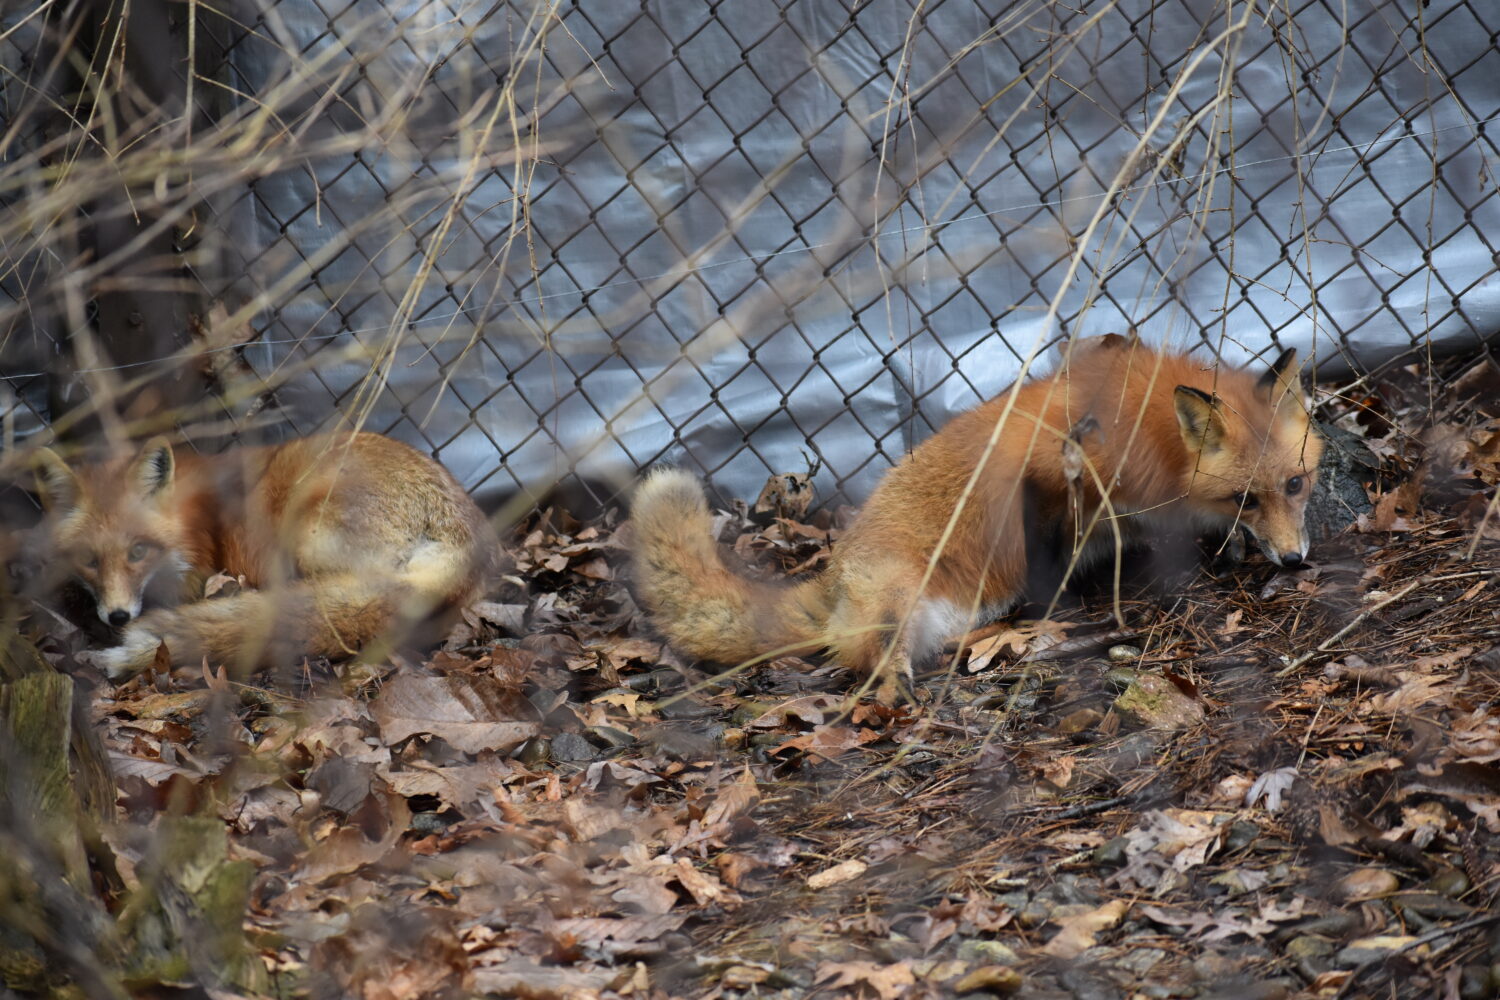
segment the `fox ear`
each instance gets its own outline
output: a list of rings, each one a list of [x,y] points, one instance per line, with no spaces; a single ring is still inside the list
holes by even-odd
[[[1300,411],[1306,412],[1308,405],[1300,378],[1297,350],[1289,347],[1279,355],[1257,381],[1257,388],[1262,397],[1273,404],[1278,414],[1287,415]]]
[[[1274,395],[1279,386],[1286,385],[1295,386],[1298,376],[1298,356],[1295,348],[1287,348],[1276,358],[1258,380],[1257,387],[1261,392],[1269,397]]]
[[[43,447],[36,452],[32,460],[37,484],[37,491],[47,509],[51,511],[64,511],[76,508],[81,494],[81,485],[77,475],[52,449]]]
[[[1206,392],[1193,387],[1178,385],[1175,390],[1174,401],[1183,440],[1191,452],[1212,453],[1220,447],[1225,434],[1225,424],[1216,400]]]
[[[158,437],[150,440],[132,466],[130,478],[144,498],[151,499],[172,485],[175,468],[175,459],[171,446],[165,438]]]

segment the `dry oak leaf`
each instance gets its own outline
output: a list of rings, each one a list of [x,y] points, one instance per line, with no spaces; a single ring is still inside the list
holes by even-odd
[[[1147,851],[1152,851],[1170,860],[1174,869],[1180,872],[1204,863],[1209,855],[1216,849],[1232,815],[1218,812],[1181,809],[1153,810],[1142,817],[1140,824],[1126,834],[1129,855],[1134,856]]]
[[[394,848],[410,824],[411,812],[404,799],[393,795],[370,795],[356,814],[351,814],[348,824],[339,827],[305,853],[295,881],[317,883],[334,876],[346,874],[381,860]],[[383,827],[377,838],[372,840],[367,834]]]
[[[969,646],[969,660],[965,669],[970,673],[976,673],[986,668],[1008,648],[1014,657],[1022,657],[1052,647],[1064,637],[1067,626],[1050,620],[1041,620],[1030,624],[1008,629],[977,640]]]
[[[1396,691],[1373,695],[1361,709],[1365,712],[1373,712],[1384,715],[1403,715],[1413,709],[1437,700],[1445,693],[1438,689],[1445,686],[1450,679],[1447,675],[1417,674],[1406,671],[1398,671],[1397,676],[1403,683]]]
[[[438,736],[459,751],[472,754],[485,750],[507,752],[540,732],[537,722],[497,719],[495,700],[484,698],[476,688],[473,679],[459,676],[427,677],[400,675],[387,684],[370,704],[370,712],[380,726],[383,738],[390,745],[417,734]]]
[[[713,903],[733,905],[742,901],[742,896],[725,886],[717,877],[697,870],[688,858],[680,857],[675,860],[675,864],[665,866],[667,873],[691,895],[695,903],[702,905]]]
[[[820,726],[810,733],[788,739],[769,751],[772,756],[792,750],[802,750],[815,760],[834,760],[848,752],[880,739],[882,734],[868,728],[855,729],[845,726]]]
[[[771,729],[784,727],[792,718],[813,726],[823,725],[829,712],[837,711],[842,700],[830,694],[816,694],[793,698],[771,708],[755,719],[745,724],[746,728]]]
[[[703,819],[703,825],[710,828],[733,819],[750,811],[759,801],[760,795],[757,783],[747,763],[736,781],[720,786],[713,802],[706,810]]]
[[[580,943],[611,958],[626,957],[647,957],[662,953],[665,949],[658,939],[679,929],[688,917],[684,914],[650,914],[621,917],[583,917],[558,919],[549,926],[549,933],[556,937],[571,935]]]
[[[1043,951],[1050,956],[1066,959],[1076,958],[1095,944],[1095,938],[1098,933],[1116,925],[1125,916],[1130,904],[1123,900],[1114,900],[1090,911],[1056,919],[1062,929],[1044,946]]]
[[[904,961],[889,965],[862,961],[824,962],[818,966],[815,982],[826,983],[826,988],[835,989],[863,984],[871,989],[883,1000],[895,1000],[916,983],[910,962]]]

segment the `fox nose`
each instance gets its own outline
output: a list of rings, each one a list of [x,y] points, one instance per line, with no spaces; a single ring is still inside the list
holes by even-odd
[[[108,616],[108,623],[112,626],[117,628],[122,627],[130,621],[131,615],[129,611],[122,609],[111,610]]]
[[[1282,554],[1281,560],[1283,567],[1290,569],[1297,569],[1302,563],[1304,558],[1302,553],[1297,551],[1291,551]]]

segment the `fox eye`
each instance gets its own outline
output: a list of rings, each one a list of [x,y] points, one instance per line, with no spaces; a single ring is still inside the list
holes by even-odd
[[[137,542],[131,548],[128,553],[128,559],[132,562],[138,562],[145,558],[153,548],[150,543],[144,542]]]
[[[1289,495],[1295,495],[1302,491],[1303,484],[1303,480],[1301,476],[1294,476],[1289,479],[1286,484],[1286,493]]]
[[[98,570],[100,562],[98,554],[91,554],[86,557],[84,561],[85,568],[92,570]]]
[[[1245,492],[1241,492],[1236,494],[1229,498],[1231,502],[1245,510],[1255,509],[1259,506],[1258,499],[1252,494]]]

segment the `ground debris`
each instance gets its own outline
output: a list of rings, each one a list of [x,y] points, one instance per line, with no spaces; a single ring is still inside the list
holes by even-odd
[[[818,661],[788,657],[715,676],[679,658],[650,631],[629,593],[619,512],[585,525],[551,509],[520,526],[508,589],[471,608],[440,650],[355,669],[312,663],[301,674],[233,685],[201,670],[95,687],[86,706],[113,763],[122,796],[116,861],[127,884],[155,855],[140,847],[183,814],[224,828],[229,856],[255,868],[245,917],[257,955],[283,996],[780,997],[921,998],[973,994],[1142,996],[1449,995],[1500,960],[1488,919],[1500,884],[1500,563],[1500,415],[1460,392],[1443,418],[1430,420],[1430,397],[1399,371],[1334,420],[1372,492],[1338,501],[1355,524],[1319,545],[1308,568],[1280,573],[1258,556],[1170,595],[1139,591],[1102,595],[1041,621],[1013,618],[973,632],[919,683],[916,703],[893,708],[852,700],[853,678]],[[847,513],[809,510],[810,482],[782,475],[755,506],[721,518],[723,541],[765,579],[817,569],[837,541]],[[33,629],[45,653],[67,666],[78,641],[39,615]]]

